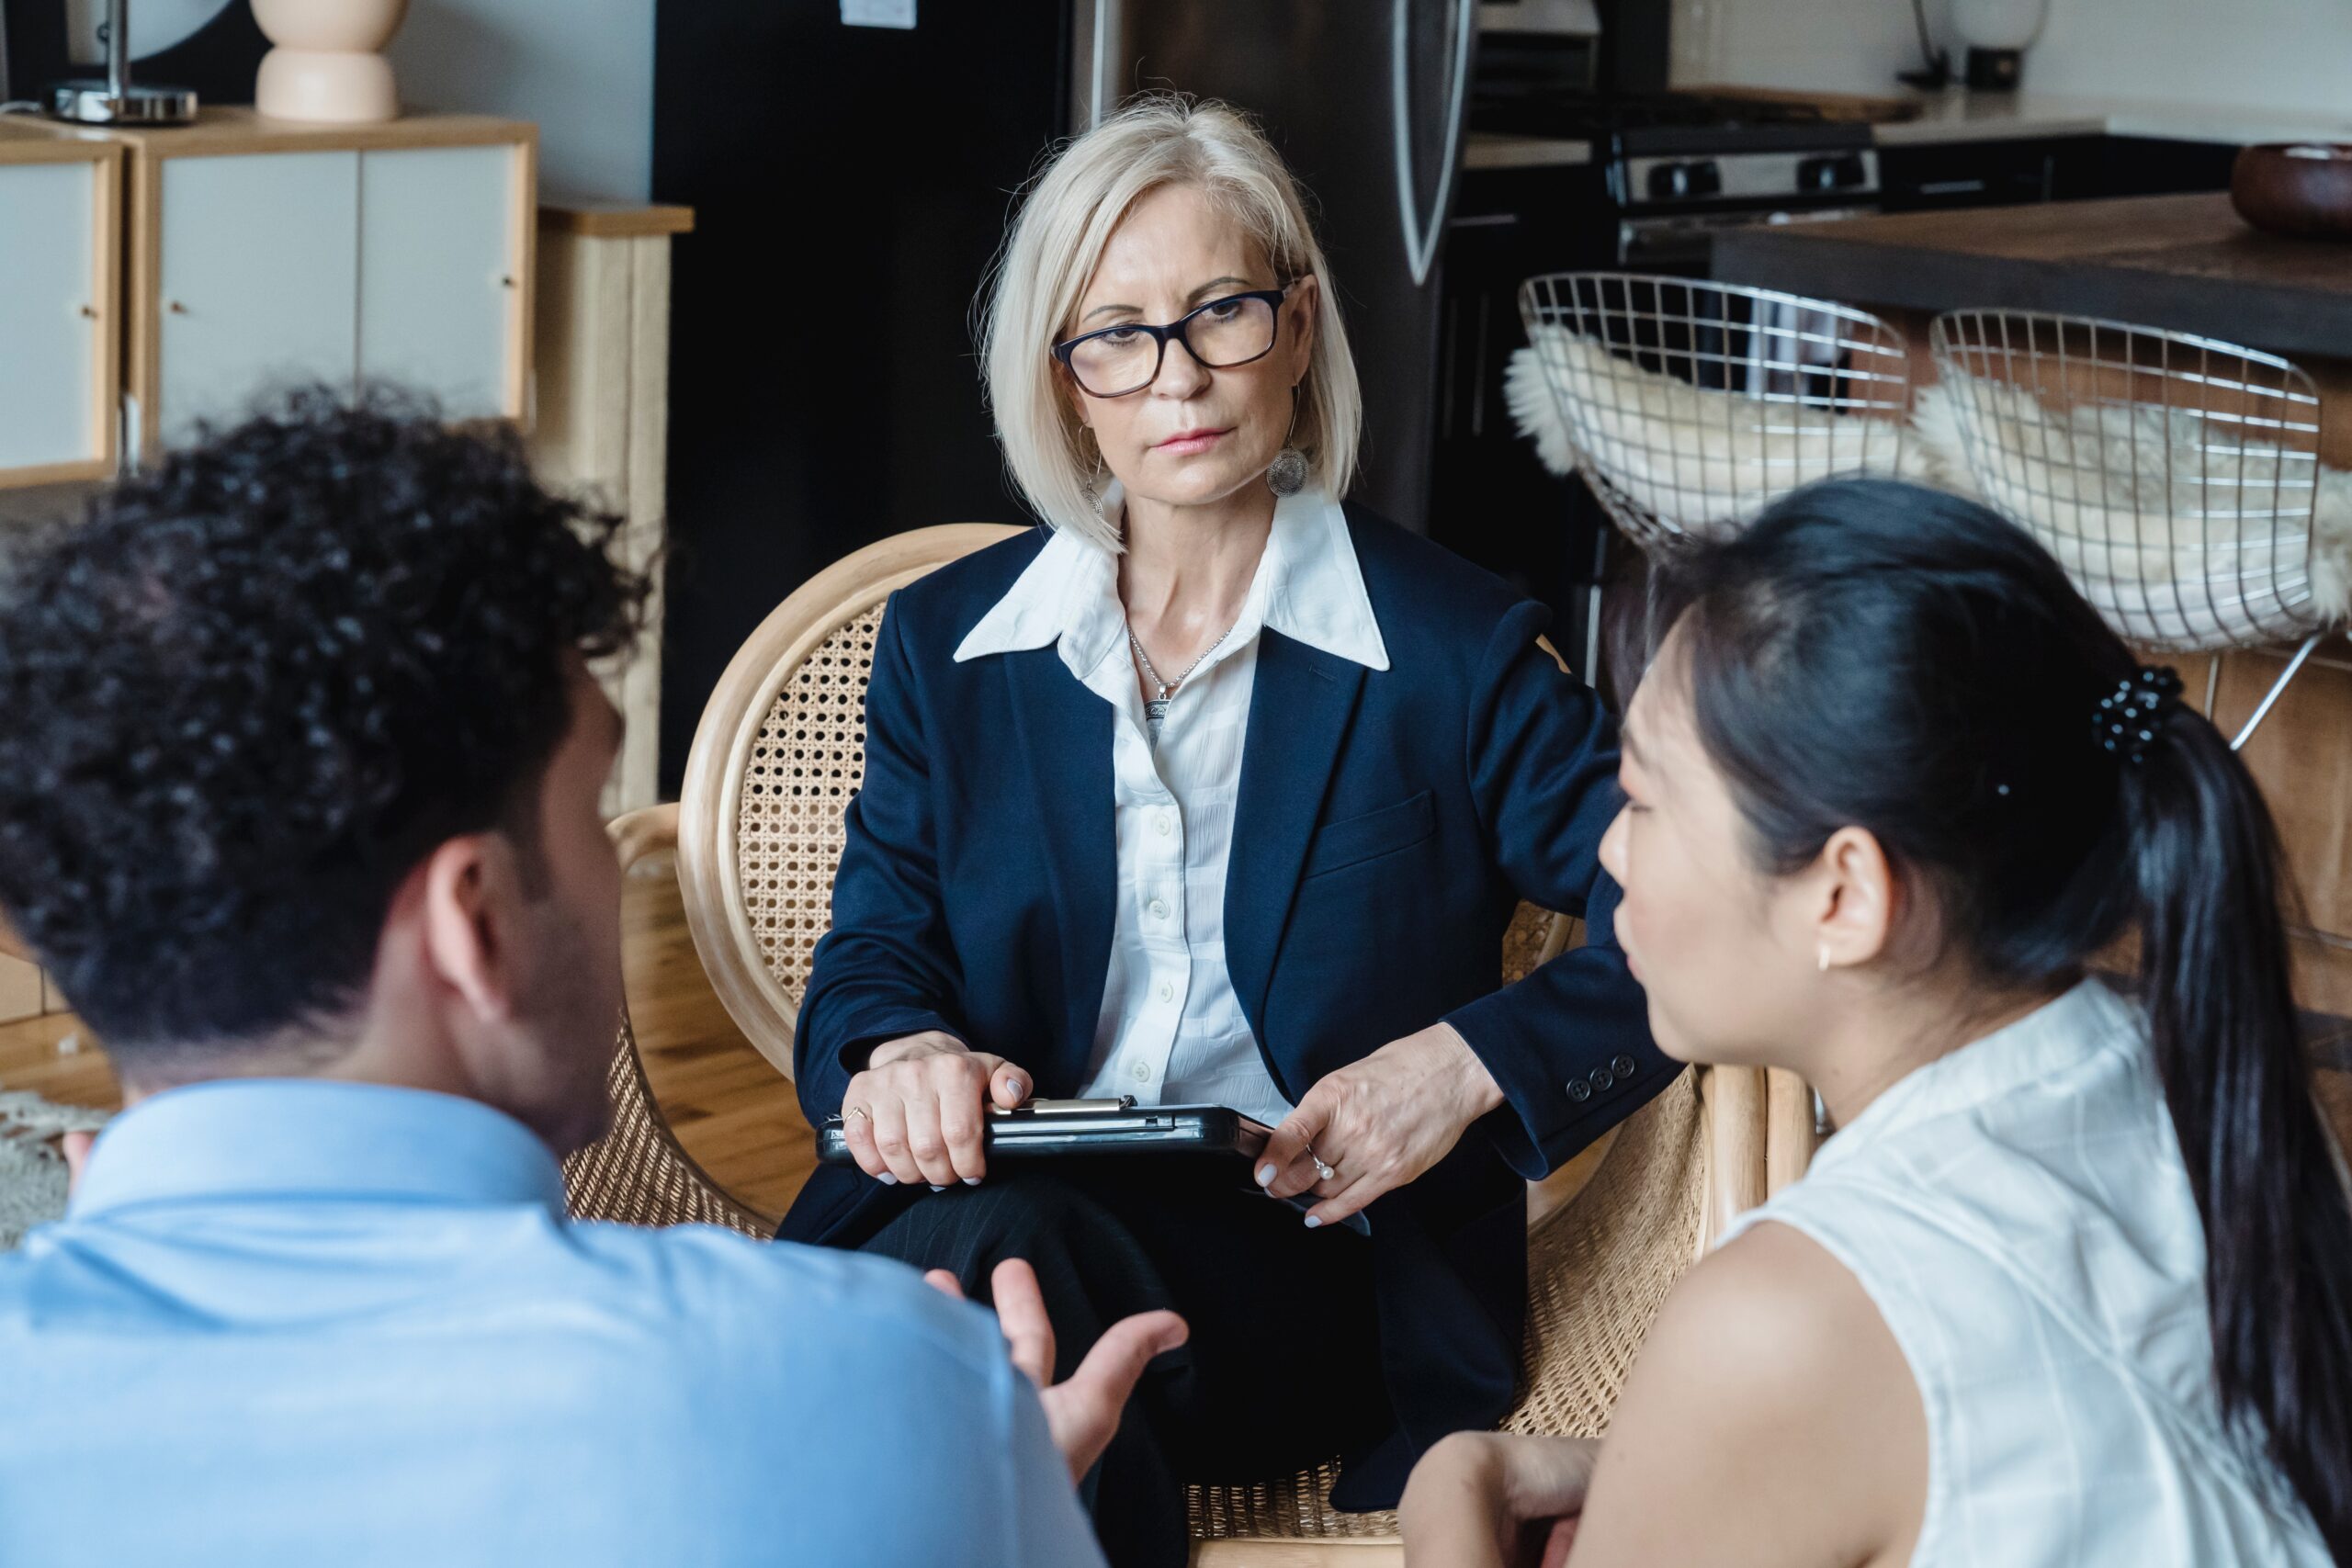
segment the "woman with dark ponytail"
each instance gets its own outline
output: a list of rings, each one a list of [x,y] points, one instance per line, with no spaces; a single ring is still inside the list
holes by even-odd
[[[1655,1038],[1671,1056],[1800,1071],[1839,1126],[1805,1178],[1740,1220],[1662,1309],[1605,1443],[1458,1435],[1425,1459],[1405,1499],[1408,1554],[1416,1563],[1730,1564],[2192,1568],[2245,1563],[2352,1567],[2352,1210],[2344,1166],[2314,1103],[2290,995],[2275,830],[2248,774],[2167,669],[2141,667],[2030,538],[1973,503],[1896,483],[1846,481],[1803,491],[1700,559],[1627,718],[1623,776],[1628,801],[1601,853],[1625,891],[1615,931],[1646,987]]]

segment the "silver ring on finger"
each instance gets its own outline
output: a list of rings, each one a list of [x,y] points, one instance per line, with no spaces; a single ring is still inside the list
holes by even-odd
[[[864,1105],[851,1105],[844,1108],[843,1113],[845,1121],[865,1122],[870,1120],[870,1113]]]
[[[1310,1144],[1305,1146],[1305,1150],[1319,1179],[1326,1181],[1336,1179],[1337,1169],[1317,1154]]]

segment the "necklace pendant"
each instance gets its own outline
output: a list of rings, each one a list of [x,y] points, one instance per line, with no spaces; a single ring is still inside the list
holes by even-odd
[[[1170,705],[1169,699],[1164,696],[1146,700],[1147,720],[1155,730],[1164,722]]]

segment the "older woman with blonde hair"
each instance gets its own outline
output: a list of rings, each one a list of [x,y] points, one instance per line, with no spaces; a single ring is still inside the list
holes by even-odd
[[[888,1253],[983,1291],[997,1260],[1031,1259],[1073,1363],[1106,1325],[1133,1312],[1175,1308],[1193,1337],[1155,1369],[1087,1486],[1114,1562],[1185,1561],[1184,1481],[1254,1479],[1340,1458],[1340,1507],[1393,1505],[1415,1455],[1452,1430],[1492,1426],[1512,1400],[1524,1292],[1524,1188],[1638,1107],[1678,1071],[1650,1044],[1641,994],[1610,933],[1615,894],[1596,856],[1616,803],[1613,730],[1540,637],[1545,614],[1476,568],[1341,502],[1355,464],[1362,403],[1334,285],[1295,182],[1259,130],[1225,106],[1148,96],[1065,147],[1026,194],[990,286],[986,316],[986,378],[1012,477],[1047,525],[943,569],[894,596],[878,637],[867,701],[867,762],[795,1043],[800,1094],[811,1119],[840,1113],[858,1166],[820,1170],[787,1216],[784,1235]],[[1227,1105],[1276,1128],[1252,1187],[1177,1161],[988,1163],[982,1118],[1035,1095]],[[1500,989],[1500,938],[1521,897],[1586,916],[1589,941]]]

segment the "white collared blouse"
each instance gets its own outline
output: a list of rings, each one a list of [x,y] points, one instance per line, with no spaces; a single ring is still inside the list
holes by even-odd
[[[1278,500],[1270,535],[1238,621],[1172,695],[1155,747],[1130,653],[1115,556],[1073,532],[1058,532],[956,649],[956,660],[1054,645],[1074,678],[1113,705],[1116,900],[1114,934],[1084,1098],[1134,1097],[1139,1104],[1220,1104],[1274,1125],[1293,1109],[1276,1085],[1236,995],[1226,964],[1224,894],[1261,633],[1267,628],[1377,671],[1390,667],[1340,502],[1325,492],[1305,492]],[[1120,499],[1114,484],[1103,508],[1115,516]]]
[[[2203,1227],[2139,1008],[2090,978],[2030,1014],[1903,1077],[1826,1143],[1804,1178],[1732,1223],[1718,1246],[1765,1222],[1785,1224],[1815,1239],[1860,1281],[1903,1352],[1917,1384],[1928,1430],[1928,1489],[1911,1568],[2195,1568],[2229,1563],[2326,1568],[2328,1554],[2307,1511],[2261,1452],[2258,1437],[2224,1419],[2215,1390]]]

